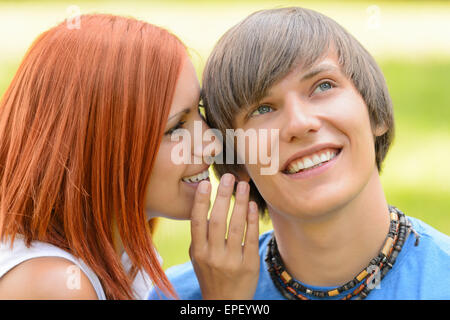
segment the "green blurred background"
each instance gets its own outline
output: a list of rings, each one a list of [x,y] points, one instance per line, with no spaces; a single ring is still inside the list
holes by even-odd
[[[450,234],[450,164],[450,61],[450,4],[446,2],[418,1],[198,1],[130,1],[0,1],[0,96],[5,91],[28,47],[39,34],[76,13],[109,13],[135,17],[169,29],[183,40],[190,50],[193,61],[200,76],[208,55],[218,38],[228,29],[251,13],[257,10],[297,5],[317,10],[333,18],[353,34],[375,57],[385,74],[394,104],[397,130],[394,144],[385,162],[382,180],[389,203],[396,205],[410,216],[417,217],[446,234]],[[155,238],[156,244],[164,261],[164,268],[187,261],[190,241],[189,223],[185,221],[172,221],[161,219]],[[271,228],[270,222],[261,222],[261,233]]]

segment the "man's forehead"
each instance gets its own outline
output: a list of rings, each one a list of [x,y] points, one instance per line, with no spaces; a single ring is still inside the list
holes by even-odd
[[[293,77],[299,84],[308,80],[314,77],[319,74],[324,73],[331,73],[339,75],[343,75],[339,60],[335,50],[331,49],[311,65],[307,66],[302,62],[300,57],[289,72],[284,76],[280,79],[274,82],[267,90],[264,95],[264,97],[268,97],[272,94],[275,87],[282,82],[287,79]],[[232,122],[234,126],[241,121],[244,116],[245,112],[249,109],[255,105],[251,104],[241,109],[235,116]],[[255,103],[258,104],[259,100]]]
[[[298,64],[286,75],[276,82],[270,87],[268,89],[265,96],[270,96],[273,90],[276,86],[284,81],[294,79],[300,84],[322,73],[334,73],[339,75],[343,74],[341,68],[337,60],[332,57],[327,57],[315,63],[311,66],[305,67],[300,64]]]
[[[306,65],[302,62],[300,57],[291,70],[286,76],[282,78],[282,79],[293,75],[300,78],[300,81],[308,80],[318,74],[324,72],[336,72],[341,73],[341,67],[337,55],[334,50],[330,50],[328,53],[324,55],[316,61],[310,65]]]

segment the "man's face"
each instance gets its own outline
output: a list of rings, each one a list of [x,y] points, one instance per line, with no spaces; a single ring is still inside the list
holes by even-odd
[[[271,213],[307,218],[318,217],[325,213],[341,207],[356,197],[374,175],[378,173],[375,162],[374,139],[366,104],[350,80],[341,72],[336,54],[332,52],[307,70],[296,68],[285,77],[272,86],[265,97],[257,104],[237,115],[234,121],[235,129],[241,128],[245,130],[279,129],[279,166],[274,175],[261,175],[262,161],[255,164],[245,163],[246,170],[266,202]],[[249,159],[250,148],[246,148],[245,159]],[[260,138],[258,148],[265,144]]]

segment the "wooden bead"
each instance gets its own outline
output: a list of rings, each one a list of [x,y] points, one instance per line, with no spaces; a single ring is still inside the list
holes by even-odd
[[[356,290],[355,290],[353,294],[357,295],[358,294],[360,293],[365,286],[363,283],[361,286],[360,284],[360,287]]]
[[[396,221],[398,221],[398,217],[397,213],[393,212],[391,212],[390,215],[391,220]]]
[[[386,240],[386,242],[382,250],[382,253],[386,256],[388,256],[389,251],[392,246],[394,242],[394,239],[390,237],[389,236]]]
[[[286,271],[283,271],[280,276],[285,283],[289,283],[292,278]]]
[[[363,270],[356,278],[358,282],[362,281],[368,274],[369,273],[365,270]]]
[[[325,297],[326,295],[326,293],[321,291],[322,292],[318,292],[317,296],[321,298]]]
[[[297,295],[297,292],[293,289],[289,287],[286,287],[288,291],[289,290],[292,294]]]
[[[303,296],[304,295],[298,294],[297,296],[302,300],[310,300],[308,298]]]
[[[335,296],[339,294],[339,291],[337,289],[333,289],[335,290],[328,291],[328,296],[333,297],[331,296]]]

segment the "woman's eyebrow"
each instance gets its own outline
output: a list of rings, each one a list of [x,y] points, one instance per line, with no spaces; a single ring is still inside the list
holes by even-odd
[[[318,74],[325,72],[340,72],[340,69],[338,68],[334,65],[328,64],[321,64],[313,67],[309,70],[301,77],[300,82],[307,80],[312,78]]]

